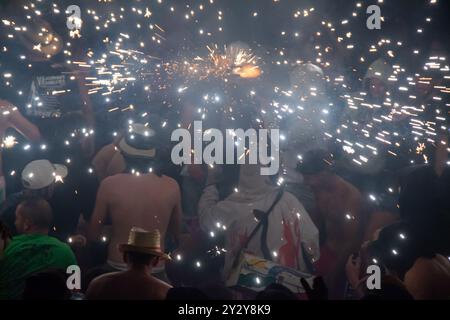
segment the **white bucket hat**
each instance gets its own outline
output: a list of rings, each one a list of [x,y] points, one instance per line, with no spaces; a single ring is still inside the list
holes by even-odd
[[[63,179],[67,176],[68,171],[66,166],[58,164],[53,164],[47,160],[36,160],[31,162],[26,165],[22,172],[22,182],[23,186],[27,189],[34,190],[38,190],[49,186],[56,181]]]
[[[128,135],[120,140],[118,147],[121,152],[129,156],[136,157],[146,158],[153,159],[156,155],[156,149],[151,141],[155,139],[155,132],[153,129],[149,128],[142,124],[132,124],[129,130]]]

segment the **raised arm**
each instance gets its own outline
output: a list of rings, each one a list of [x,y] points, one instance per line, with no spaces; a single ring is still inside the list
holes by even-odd
[[[32,142],[40,141],[41,137],[40,132],[38,128],[24,117],[22,115],[19,111],[17,107],[5,100],[0,100],[0,109],[3,113],[3,116],[7,117],[8,125],[18,131],[19,133]]]

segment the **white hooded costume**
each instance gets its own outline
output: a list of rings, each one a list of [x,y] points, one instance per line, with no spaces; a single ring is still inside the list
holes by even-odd
[[[229,275],[234,260],[241,247],[258,223],[252,211],[256,209],[266,212],[274,202],[278,193],[278,189],[268,184],[267,176],[260,176],[260,167],[256,165],[241,165],[238,192],[232,194],[223,201],[219,201],[219,195],[215,185],[208,186],[204,191],[199,203],[199,217],[201,228],[206,232],[217,230],[218,223],[227,227],[226,241],[226,251],[225,266],[223,274],[225,278]],[[274,261],[282,265],[296,269],[304,272],[308,272],[305,261],[306,258],[313,262],[317,261],[319,257],[319,235],[318,230],[301,203],[289,192],[284,192],[283,196],[273,209],[269,216],[267,239],[267,245]],[[251,239],[246,250],[257,256],[263,257],[260,240],[261,230]],[[304,252],[308,253],[309,257],[304,257]]]

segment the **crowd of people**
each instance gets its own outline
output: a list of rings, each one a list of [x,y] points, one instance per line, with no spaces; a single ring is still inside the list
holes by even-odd
[[[25,108],[9,86],[0,90],[0,123],[0,138],[4,142],[8,131],[14,128],[27,142],[49,146],[25,155],[2,145],[0,156],[0,299],[173,300],[234,299],[282,300],[370,299],[407,300],[450,299],[450,170],[448,164],[448,127],[436,133],[438,137],[427,151],[425,164],[413,164],[400,157],[393,157],[380,147],[379,152],[365,167],[356,164],[347,153],[320,138],[316,131],[314,104],[329,104],[326,85],[310,100],[302,98],[306,109],[313,111],[301,120],[295,117],[288,120],[288,146],[281,146],[281,170],[276,176],[262,176],[260,164],[213,165],[191,164],[176,166],[170,160],[171,143],[168,132],[177,125],[192,131],[192,122],[197,119],[195,100],[202,97],[202,87],[193,85],[182,100],[173,99],[181,105],[175,122],[161,127],[162,115],[151,109],[150,121],[120,123],[103,121],[105,116],[86,93],[84,79],[75,69],[68,73],[55,67],[52,60],[61,48],[54,48],[41,54],[28,48],[35,67],[24,73],[23,86],[32,85],[35,102],[40,99],[60,112],[56,117],[38,104]],[[364,123],[387,112],[382,108],[352,108],[356,103],[382,105],[386,98],[390,99],[387,65],[383,59],[376,59],[367,70],[363,82],[364,99],[342,99],[334,105],[345,105],[339,115],[341,124]],[[229,128],[252,128],[251,114],[243,114],[238,125],[219,112],[214,122],[223,132]],[[438,83],[427,83],[414,93],[421,105],[433,108],[433,91]],[[65,102],[57,101],[50,93],[55,80],[63,88],[71,84],[70,96],[64,96]],[[295,73],[308,77],[324,78],[322,70],[310,62]],[[80,286],[70,287],[70,266],[79,266]],[[313,81],[318,88],[320,80],[291,79],[293,90],[302,97],[300,81]],[[369,267],[379,270],[376,288],[371,288],[369,282],[373,280]],[[406,120],[400,116],[393,121],[401,128]],[[110,129],[115,131],[112,139],[105,133]],[[72,140],[63,140],[74,131]],[[20,168],[20,172],[10,171],[11,167]]]
[[[82,214],[69,237],[63,238],[56,231],[65,211],[55,212],[50,205],[55,189],[66,187],[61,183],[68,175],[67,167],[45,160],[35,160],[26,165],[21,174],[23,190],[7,197],[2,207],[2,256],[0,264],[0,298],[5,299],[50,298],[67,299],[74,296],[86,299],[229,299],[233,298],[290,299],[449,299],[450,267],[445,205],[448,198],[447,166],[438,174],[439,164],[419,166],[401,178],[398,212],[369,203],[357,187],[339,175],[338,162],[329,151],[321,149],[306,152],[296,171],[303,177],[304,186],[313,193],[314,208],[309,213],[295,196],[260,173],[260,165],[235,165],[238,174],[237,190],[223,196],[220,191],[227,168],[207,171],[202,193],[196,206],[197,216],[183,216],[182,201],[183,193],[177,181],[164,173],[164,168],[155,161],[159,152],[154,131],[142,125],[134,124],[131,128],[132,134],[126,134],[112,147],[108,146],[101,150],[93,160],[99,184],[92,216],[85,219]],[[293,292],[281,284],[283,279],[274,279],[265,290],[240,290],[238,286],[227,287],[230,274],[234,272],[243,251],[275,263],[289,270],[299,270],[303,276],[298,278],[304,292]],[[82,267],[82,287],[70,293],[66,284],[66,269],[74,264]],[[380,290],[367,290],[367,280],[370,275],[366,272],[368,265],[377,265],[382,269]],[[118,166],[118,172],[110,168]]]

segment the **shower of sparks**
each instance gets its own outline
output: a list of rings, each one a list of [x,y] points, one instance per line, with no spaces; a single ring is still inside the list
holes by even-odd
[[[17,139],[13,136],[8,136],[4,138],[3,143],[3,147],[6,148],[11,148],[18,143],[16,140]]]
[[[316,58],[310,61],[323,70],[323,81],[335,96],[325,95],[314,85],[291,85],[285,88],[277,84],[273,87],[272,96],[264,92],[264,98],[273,102],[261,106],[255,118],[255,122],[278,126],[282,121],[293,117],[306,127],[305,140],[308,134],[324,140],[332,140],[341,145],[353,164],[369,167],[385,154],[395,157],[414,158],[427,150],[427,144],[436,144],[440,131],[447,130],[448,103],[450,71],[447,57],[435,55],[423,63],[423,74],[411,74],[399,63],[388,63],[382,75],[378,69],[373,73],[390,85],[387,91],[377,102],[371,101],[367,92],[351,90],[351,86],[346,83],[346,77],[335,72],[336,65],[331,58],[337,46],[361,52],[360,63],[364,66],[375,59],[369,57],[375,53],[385,53],[384,61],[391,61],[400,54],[396,51],[409,46],[403,39],[381,38],[364,49],[353,40],[356,30],[352,30],[352,20],[364,13],[364,5],[357,1],[353,10],[348,17],[336,17],[335,21],[322,20],[314,22],[309,20],[320,16],[315,8],[297,8],[292,14],[292,19],[314,26],[310,33],[316,44],[311,48]],[[159,1],[152,6],[133,1],[125,5],[115,1],[101,1],[95,6],[82,8],[82,21],[76,21],[80,28],[94,26],[98,44],[93,44],[84,57],[74,59],[71,42],[65,43],[45,27],[32,31],[37,33],[36,43],[32,44],[34,50],[50,56],[58,45],[63,45],[67,64],[77,67],[73,74],[83,74],[89,95],[97,94],[105,96],[126,95],[130,87],[142,86],[149,96],[153,91],[172,90],[175,82],[178,88],[188,88],[193,82],[213,78],[223,79],[226,83],[232,75],[245,79],[261,77],[264,67],[259,65],[259,59],[249,46],[232,44],[206,46],[207,54],[192,56],[181,50],[176,58],[161,57],[155,52],[167,42],[166,30],[169,26],[165,27],[155,21],[155,17],[183,17],[187,29],[213,41],[215,35],[226,32],[223,27],[225,15],[218,2],[211,1],[198,7],[171,1]],[[302,57],[288,56],[283,48],[267,49],[266,64],[296,71],[294,66],[304,64]],[[23,14],[30,20],[36,17],[60,16],[66,12],[55,3],[51,3],[51,10],[46,10],[49,1],[36,1],[23,6]],[[192,28],[192,18],[201,26],[200,17],[204,18],[217,13],[217,31]],[[9,37],[14,38],[28,29],[10,17],[3,17],[1,23],[11,31]],[[426,106],[414,92],[416,86],[428,86],[433,92],[433,96]],[[328,110],[333,111],[334,103],[327,103],[337,98],[343,100],[346,105],[342,116],[332,119]],[[280,30],[279,34],[283,38],[290,36],[299,37],[299,30]],[[132,105],[108,107],[108,112],[134,110]],[[418,29],[422,34],[433,19],[427,15]],[[324,103],[322,112],[310,109],[309,100],[314,104]],[[332,46],[322,40],[325,33],[336,39]],[[70,38],[80,37],[82,29],[70,30]],[[253,11],[248,14],[256,20],[262,16],[262,12]],[[4,78],[11,84],[12,73],[8,70]],[[252,90],[248,96],[258,99],[258,93]],[[232,106],[228,105],[224,111],[231,115]],[[433,1],[429,5],[436,8],[438,1]],[[274,0],[273,6],[281,6],[280,2]],[[295,93],[296,89],[301,89],[302,95]],[[411,47],[411,52],[418,53],[417,49]],[[107,103],[114,98],[106,98]],[[322,95],[324,99],[316,100]]]
[[[190,79],[194,79],[203,80],[211,77],[223,79],[225,80],[232,75],[237,75],[243,78],[256,78],[260,76],[261,70],[257,64],[258,58],[252,53],[250,49],[244,49],[232,45],[224,49],[221,53],[217,45],[211,46],[213,47],[207,46],[209,53],[206,57],[196,56],[192,61],[186,60],[180,62],[176,62],[169,65],[174,72],[178,72],[182,75]]]
[[[191,2],[160,0],[151,2],[100,0],[82,7],[81,29],[56,28],[53,32],[44,26],[40,29],[30,30],[14,17],[2,17],[1,22],[9,40],[15,41],[28,31],[34,34],[31,52],[51,59],[60,46],[72,80],[81,77],[88,94],[103,101],[105,113],[126,112],[144,118],[150,116],[145,103],[133,104],[126,100],[133,94],[150,103],[153,94],[163,95],[166,105],[171,105],[166,96],[175,96],[182,102],[185,93],[198,83],[214,83],[207,92],[199,92],[197,113],[205,120],[210,112],[219,113],[233,121],[244,113],[250,113],[256,125],[280,128],[285,134],[280,137],[287,149],[296,147],[295,158],[306,144],[316,142],[335,142],[339,147],[350,164],[361,170],[373,170],[383,165],[387,157],[406,164],[427,162],[430,146],[440,145],[441,133],[448,133],[450,74],[448,57],[438,54],[427,57],[420,62],[421,70],[410,71],[401,63],[403,54],[421,57],[421,50],[399,36],[390,38],[382,36],[370,43],[356,41],[359,32],[365,28],[354,23],[359,16],[365,16],[366,5],[361,1],[355,2],[352,10],[344,17],[325,18],[315,7],[296,8],[288,15],[294,26],[290,30],[282,20],[273,31],[283,41],[296,41],[303,37],[312,41],[307,58],[301,55],[296,56],[281,46],[261,49],[256,39],[251,45],[238,42],[221,43],[226,31],[226,1],[207,1],[198,6]],[[358,55],[350,69],[354,72],[364,73],[377,58],[382,59],[377,68],[368,71],[374,78],[381,79],[387,90],[374,100],[360,76],[358,87],[354,85],[335,58],[337,51]],[[31,1],[22,7],[24,20],[31,21],[37,18],[52,18],[64,16],[65,9],[50,1]],[[19,95],[24,93],[8,64],[0,64],[0,80]],[[419,37],[432,28],[433,16],[428,13],[410,29]],[[76,138],[93,134],[81,128],[61,137],[61,143],[69,149]],[[177,22],[184,33],[176,50],[166,48],[174,45],[169,30],[173,32],[169,20]],[[245,100],[232,96],[230,87],[240,87],[235,78],[249,85]],[[253,9],[248,12],[248,23],[273,18],[262,11]],[[83,54],[77,53],[75,41],[86,39],[95,38]],[[17,54],[17,62],[33,64],[25,51]],[[17,142],[12,135],[3,139],[3,147],[12,148]],[[279,70],[290,83],[276,80],[270,76]],[[431,0],[427,11],[435,12],[440,2]],[[277,8],[284,5],[282,1],[274,0],[271,5]],[[13,49],[0,45],[0,52],[8,53]],[[54,31],[67,34],[64,42]],[[241,108],[244,103],[254,104],[256,108]],[[370,193],[369,198],[374,202],[380,197]],[[220,254],[224,250],[216,247],[211,253]],[[66,91],[54,91],[52,95],[64,95]],[[169,120],[163,119],[162,128],[168,126]],[[282,185],[285,179],[279,177],[278,184]],[[29,150],[32,146],[25,144],[23,150]],[[388,1],[378,1],[378,5],[382,6]],[[202,265],[198,260],[195,265],[199,269]],[[339,101],[344,106],[338,110]],[[65,164],[72,164],[68,157]],[[114,131],[111,137],[119,135]]]

